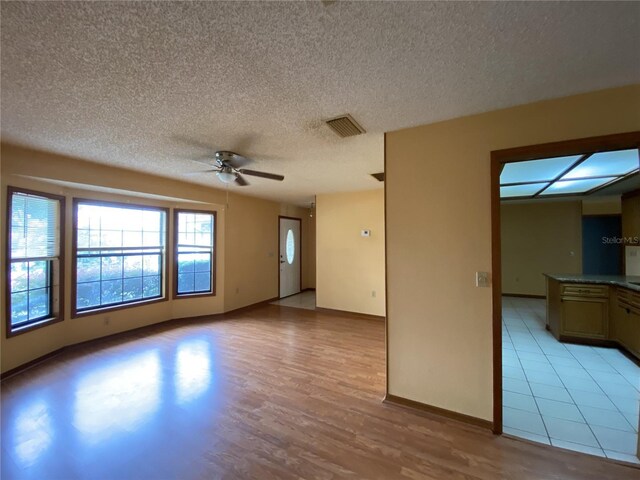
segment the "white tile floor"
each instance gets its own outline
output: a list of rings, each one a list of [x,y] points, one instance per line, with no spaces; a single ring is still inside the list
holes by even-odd
[[[305,309],[311,310],[315,310],[316,304],[316,299],[315,290],[307,290],[295,295],[271,302],[271,304]]]
[[[638,437],[638,417],[640,409],[640,368],[616,349],[559,343],[545,328],[545,300],[503,297],[503,420],[505,433],[546,444],[634,463],[640,463],[636,453]]]

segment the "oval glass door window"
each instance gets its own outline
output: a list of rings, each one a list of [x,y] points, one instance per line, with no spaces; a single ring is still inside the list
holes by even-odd
[[[294,260],[295,248],[295,242],[293,233],[290,228],[287,233],[286,240],[286,257],[288,264],[292,264]]]

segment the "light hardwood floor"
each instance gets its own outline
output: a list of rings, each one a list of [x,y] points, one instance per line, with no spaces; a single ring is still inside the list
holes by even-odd
[[[2,382],[2,479],[174,479],[249,478],[264,479],[400,478],[449,479],[640,479],[640,470],[591,457],[495,436],[479,428],[381,403],[384,392],[384,322],[347,318],[312,311],[269,305],[229,315],[215,321],[200,321],[173,327],[164,324],[145,331],[76,348]]]

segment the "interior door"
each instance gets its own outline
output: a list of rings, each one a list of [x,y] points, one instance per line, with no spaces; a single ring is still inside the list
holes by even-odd
[[[602,216],[582,216],[583,274],[614,275],[618,275],[622,274],[622,256],[623,252],[620,244],[614,241],[622,236],[621,215],[604,215]],[[604,239],[611,239],[608,242]]]
[[[300,233],[301,219],[286,217],[279,217],[279,266],[280,270],[279,277],[280,293],[280,298],[286,297],[301,292],[301,248]]]

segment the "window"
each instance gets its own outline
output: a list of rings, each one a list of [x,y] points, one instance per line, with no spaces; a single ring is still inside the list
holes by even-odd
[[[175,210],[176,249],[176,273],[175,292],[176,296],[203,294],[215,295],[215,239],[216,217],[215,212]]]
[[[290,228],[287,233],[286,240],[286,257],[288,264],[292,264],[294,259],[295,251],[295,242],[293,232]]]
[[[62,320],[62,276],[64,235],[62,230],[64,211],[64,197],[8,187],[8,240],[7,251],[9,275],[7,298],[7,335],[15,334],[33,327]]]
[[[75,200],[75,291],[74,314],[95,310],[163,298],[163,278],[166,235],[166,210],[160,208],[124,205],[82,200]]]

